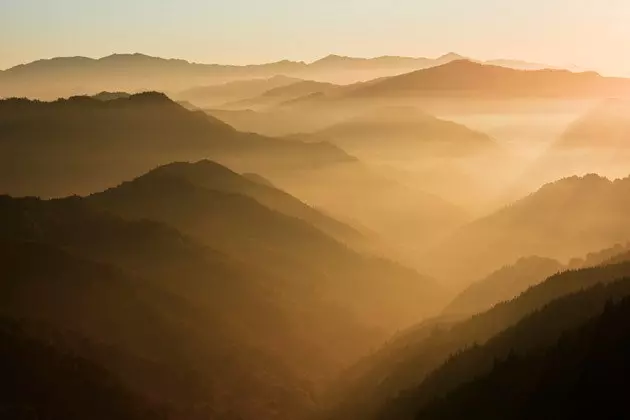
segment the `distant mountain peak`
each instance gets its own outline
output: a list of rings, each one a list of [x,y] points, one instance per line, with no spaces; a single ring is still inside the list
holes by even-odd
[[[470,61],[470,59],[457,53],[453,52],[449,52],[437,58],[438,61],[450,61],[465,60]]]
[[[131,95],[127,98],[138,103],[169,103],[174,104],[176,103],[172,100],[165,94],[161,92],[153,91],[146,91],[148,92],[143,92]]]

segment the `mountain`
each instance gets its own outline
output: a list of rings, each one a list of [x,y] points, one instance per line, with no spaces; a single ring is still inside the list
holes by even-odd
[[[563,150],[582,149],[614,149],[614,151],[627,150],[630,146],[630,102],[618,99],[611,99],[603,102],[585,114],[572,124],[555,144],[554,148]]]
[[[104,101],[114,100],[115,99],[128,98],[132,95],[131,94],[124,92],[106,92],[104,91],[92,96],[92,98]]]
[[[0,397],[0,411],[4,417],[13,419],[44,418],[53,420],[110,419],[132,420],[166,418],[167,412],[143,399],[129,390],[108,371],[86,359],[69,352],[64,352],[50,343],[29,337],[22,324],[3,319],[0,323],[0,369],[3,373],[0,382],[4,391]],[[53,379],[55,386],[50,386]]]
[[[498,303],[512,299],[531,287],[543,281],[553,274],[562,271],[564,266],[557,261],[549,258],[531,257],[526,257],[518,260],[514,264],[503,267],[469,286],[462,292],[444,309],[443,313],[449,315],[473,315],[489,309]]]
[[[575,255],[583,255],[593,250],[606,248],[618,243],[625,243],[630,235],[630,226],[624,216],[629,209],[630,202],[626,199],[630,182],[629,178],[612,181],[596,175],[566,178],[544,186],[537,191],[507,207],[458,229],[456,233],[425,256],[436,272],[458,284],[464,284],[488,274],[494,267],[506,265],[525,255],[534,255],[566,261]]]
[[[421,267],[422,259],[417,257],[426,252],[428,248],[471,220],[470,216],[464,209],[437,195],[424,191],[416,185],[400,181],[386,168],[357,161],[323,166],[307,171],[278,172],[268,171],[264,173],[265,177],[284,190],[310,205],[323,209],[337,219],[347,224],[372,231],[382,244],[375,252],[401,261],[406,265],[416,268]]]
[[[429,97],[439,95],[466,97],[474,96],[478,98],[489,97],[499,98],[528,97],[558,98],[556,97],[579,98],[589,97],[602,98],[610,96],[630,96],[630,79],[603,77],[594,72],[574,73],[564,70],[548,70],[526,71],[476,63],[468,60],[457,60],[443,65],[388,78],[377,83],[347,92],[346,99],[369,99],[399,97]]]
[[[467,418],[478,415],[482,418],[502,418],[511,417],[532,419],[550,415],[564,416],[571,412],[571,417],[585,418],[586,413],[577,407],[582,407],[594,414],[622,412],[624,399],[620,390],[615,390],[630,367],[626,351],[630,346],[630,332],[627,325],[629,309],[630,280],[624,279],[606,286],[598,286],[555,301],[539,311],[525,318],[513,327],[496,336],[480,347],[473,347],[455,355],[427,378],[418,389],[408,391],[379,416],[384,419],[414,419],[427,403],[463,386],[466,391],[460,391],[461,401],[438,401],[438,405],[448,413],[459,413],[454,416],[427,412],[418,418]],[[485,393],[491,390],[496,393],[491,397],[495,404],[490,411],[484,404],[490,396]],[[501,392],[497,385],[503,382],[509,385],[510,392]],[[605,404],[599,408],[590,404],[594,399]],[[475,396],[477,386],[486,390]],[[579,398],[586,400],[587,404],[581,403]],[[503,396],[497,401],[497,394]]]
[[[217,85],[203,86],[195,87],[185,90],[174,95],[174,99],[190,102],[201,108],[218,106],[226,103],[242,101],[265,93],[270,90],[287,86],[303,82],[299,79],[278,75],[267,79],[261,79],[239,80]]]
[[[209,194],[210,199],[249,207],[234,208],[246,216],[267,215],[247,221],[248,228],[258,221],[274,223],[251,233],[259,235],[252,250],[263,256],[247,262],[247,230],[230,232],[236,242],[229,248],[231,238],[215,239],[200,231],[194,236],[224,247],[217,251],[167,225],[147,220],[122,219],[98,208],[96,200],[77,197],[55,200],[0,198],[0,234],[2,266],[0,312],[4,317],[47,324],[55,331],[69,331],[70,337],[60,344],[110,371],[127,386],[152,401],[164,402],[181,417],[196,419],[236,415],[246,418],[297,418],[316,409],[314,399],[322,387],[340,371],[382,340],[406,315],[408,322],[420,316],[418,301],[436,299],[429,291],[427,280],[412,272],[383,261],[377,261],[355,254],[296,219],[279,216],[241,195]],[[348,263],[355,263],[355,277],[344,276],[339,262],[325,260],[326,255],[318,255],[325,271],[318,275],[312,266],[298,260],[285,262],[299,267],[292,277],[275,275],[286,268],[273,265],[284,256],[300,259],[298,250],[287,249],[283,256],[274,257],[274,245],[303,230]],[[179,197],[161,183],[151,181],[170,220],[178,222],[168,211],[180,208],[184,218],[193,216],[185,187]],[[216,214],[208,213],[206,227],[221,226]],[[244,219],[222,212],[226,224]],[[49,334],[37,330],[34,339],[50,341]],[[205,227],[199,218],[187,226]],[[150,205],[140,193],[135,201]],[[96,343],[96,347],[83,343],[82,337]],[[196,214],[201,215],[213,206],[201,208]],[[335,343],[334,349],[321,343]]]
[[[509,418],[530,419],[542,418],[546,416],[578,418],[622,418],[625,414],[625,394],[623,384],[630,368],[628,359],[630,338],[627,325],[630,303],[627,298],[617,304],[608,304],[601,314],[578,328],[568,331],[555,343],[543,350],[522,354],[511,353],[506,358],[497,360],[491,372],[469,383],[458,388],[443,399],[432,402],[414,418],[420,419],[463,419],[472,418],[499,419]]]
[[[176,92],[200,86],[217,85],[239,80],[271,78],[280,75],[323,82],[345,84],[398,75],[443,64],[464,58],[460,55],[452,53],[436,58],[383,56],[369,59],[331,55],[311,63],[284,60],[265,64],[243,66],[193,63],[184,60],[159,58],[137,53],[133,54],[115,54],[97,59],[82,57],[59,57],[22,64],[0,72],[0,97],[25,97],[45,99],[91,94],[103,91],[118,91],[135,92],[149,90]]]
[[[441,156],[460,157],[496,150],[497,146],[494,140],[487,135],[470,129],[462,125],[434,117],[413,107],[382,107],[349,119],[312,134],[327,140],[360,157],[364,155],[393,156],[397,158],[415,156],[437,157]]]
[[[209,190],[230,194],[246,196],[255,200],[264,206],[288,216],[303,220],[322,231],[341,241],[359,241],[362,236],[358,231],[309,206],[287,193],[275,187],[266,180],[258,175],[251,173],[249,177],[238,174],[223,166],[208,160],[203,160],[193,164],[184,162],[172,163],[156,168],[145,177],[157,179],[175,178]]]
[[[567,326],[567,321],[575,325],[575,319],[585,320],[597,314],[598,308],[602,308],[608,299],[627,296],[630,290],[628,281],[616,282],[630,276],[630,265],[627,252],[617,263],[559,273],[532,287],[514,299],[499,304],[488,310],[463,321],[433,321],[401,333],[351,371],[339,388],[333,388],[333,405],[328,418],[407,418],[414,415],[422,404],[427,402],[438,393],[445,391],[445,382],[431,379],[447,361],[470,347],[472,352],[480,345],[491,342],[502,333],[507,335],[525,317],[535,317],[538,312],[546,310],[552,302],[563,297],[576,302],[572,310],[566,312],[570,317],[551,316],[548,323],[538,323],[521,342],[533,345],[550,337],[542,332],[551,331],[559,335]],[[457,382],[448,382],[456,386],[491,368],[493,358],[470,364],[468,372],[454,376]],[[506,355],[510,351],[510,346],[501,346]],[[582,291],[598,286],[592,294]],[[571,298],[577,293],[584,297]],[[427,399],[420,396],[427,392]]]
[[[630,101],[618,98],[595,101],[568,123],[563,131],[557,134],[540,156],[536,159],[520,181],[520,189],[524,188],[532,182],[540,183],[568,176],[595,173],[611,178],[622,178],[628,175],[627,167],[630,162]],[[619,97],[623,95],[611,95],[611,97]]]
[[[259,95],[250,94],[250,97],[236,102],[224,103],[220,109],[246,109],[259,110],[280,105],[287,102],[310,95],[324,93],[339,88],[339,85],[328,83],[305,80],[270,89]]]
[[[4,71],[0,79],[0,97],[28,97],[46,99],[89,94],[102,91],[119,91],[134,92],[147,90],[178,91],[202,85],[223,83],[238,79],[266,78],[298,71],[305,67],[305,63],[284,61],[254,66],[239,66],[192,63],[184,60],[159,58],[136,53],[137,54],[115,54],[97,59],[82,57],[60,57],[19,65]]]
[[[510,68],[518,70],[526,70],[530,71],[541,70],[562,70],[562,67],[554,66],[549,65],[540,63],[530,62],[522,60],[502,59],[497,59],[493,60],[484,61],[483,64],[504,67]],[[568,70],[573,70],[570,68],[564,68]]]
[[[136,220],[149,219],[170,225],[216,250],[248,263],[281,278],[292,279],[295,286],[321,291],[326,301],[341,303],[359,319],[369,319],[371,324],[386,329],[412,323],[418,318],[435,311],[443,298],[441,289],[431,280],[423,277],[411,270],[383,259],[361,255],[304,221],[273,210],[250,197],[261,192],[257,184],[251,185],[246,179],[206,163],[194,165],[172,165],[158,169],[127,183],[87,198],[90,204],[127,218]],[[320,216],[315,222],[321,224],[321,215],[296,206],[302,214]],[[332,226],[347,234],[353,232],[337,222]],[[330,225],[331,219],[323,219],[325,228]],[[267,199],[276,197],[264,190]],[[382,288],[388,288],[388,296],[383,295]],[[372,310],[379,306],[378,317]],[[229,187],[230,178],[237,187]],[[251,188],[249,193],[239,182]]]
[[[188,111],[161,93],[143,93],[124,98],[103,101],[86,97],[79,97],[51,102],[43,102],[15,99],[0,101],[0,191],[17,195],[57,196],[88,193],[107,187],[174,160],[196,160],[201,156],[211,157],[224,163],[231,163],[243,170],[256,172],[262,167],[272,166],[278,168],[289,166],[302,168],[355,159],[330,144],[306,144],[239,132],[222,122],[201,112]]]

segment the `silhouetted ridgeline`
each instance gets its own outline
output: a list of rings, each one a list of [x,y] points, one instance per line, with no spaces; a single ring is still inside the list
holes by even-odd
[[[167,409],[195,419],[236,415],[246,418],[298,418],[316,409],[315,397],[333,377],[387,337],[388,333],[417,321],[444,302],[443,292],[433,281],[390,261],[359,254],[323,232],[360,241],[359,233],[273,188],[250,180],[210,161],[195,164],[179,163],[164,166],[120,186],[92,196],[49,200],[0,196],[0,232],[3,270],[1,314],[12,319],[46,323],[50,328],[97,343],[95,349],[72,338],[69,348],[81,357],[108,369],[125,387],[153,404],[164,400]],[[35,340],[46,340],[47,335],[33,335]]]
[[[545,185],[537,191],[511,205],[461,228],[450,238],[430,252],[427,258],[435,272],[446,278],[451,278],[455,281],[472,280],[488,274],[496,267],[508,264],[523,256],[534,255],[567,261],[573,256],[585,254],[595,249],[607,248],[617,243],[625,243],[630,236],[630,227],[626,215],[630,208],[630,202],[627,198],[630,187],[630,178],[611,181],[605,178],[593,174],[582,177],[576,176]],[[449,262],[458,261],[457,265]]]
[[[529,288],[541,282],[551,275],[563,270],[565,266],[552,259],[536,257],[525,257],[520,259],[513,264],[503,267],[469,286],[454,299],[442,312],[446,315],[472,315],[489,309],[496,304],[503,301],[510,300]]]
[[[0,100],[0,191],[17,195],[57,196],[75,193],[87,193],[102,189],[147,171],[158,165],[178,160],[196,160],[200,156],[206,156],[240,165],[241,169],[256,170],[263,166],[309,168],[315,166],[354,160],[349,155],[328,143],[308,144],[269,138],[253,134],[240,133],[224,123],[203,113],[186,110],[161,93],[145,93],[106,101],[85,97],[79,97],[51,102],[41,102],[18,99]]]
[[[115,54],[97,59],[82,57],[59,57],[22,64],[0,72],[0,97],[25,96],[47,99],[103,91],[135,91],[147,89],[177,91],[204,85],[219,84],[241,79],[268,78],[279,75],[339,83],[349,83],[405,73],[419,69],[441,65],[465,57],[451,53],[434,59],[388,56],[369,59],[331,55],[311,63],[298,62],[286,60],[266,64],[241,66],[192,63],[184,60],[159,58],[137,53],[133,54]],[[500,65],[522,67],[523,63],[505,62]],[[548,67],[544,65],[533,65],[537,68]]]
[[[625,383],[630,370],[630,334],[628,323],[630,316],[630,300],[627,298],[617,304],[608,301],[603,310],[600,303],[596,307],[601,314],[588,321],[578,328],[568,329],[541,349],[531,350],[523,353],[512,351],[506,356],[496,358],[490,372],[460,387],[445,397],[431,403],[413,418],[420,419],[465,419],[474,418],[497,419],[512,418],[516,419],[563,418],[625,418],[627,395]],[[572,311],[574,315],[581,310],[570,306],[570,301],[565,301],[563,311]],[[546,322],[541,312],[539,323]],[[487,348],[480,348],[480,352],[487,352]]]
[[[600,284],[607,284],[630,275],[630,265],[625,254],[625,262],[574,271],[567,271],[553,276],[538,285],[531,288],[513,300],[499,304],[485,312],[453,325],[436,323],[433,329],[430,323],[426,329],[412,330],[385,346],[363,364],[362,369],[354,372],[354,381],[348,380],[343,389],[337,391],[338,398],[342,400],[331,412],[329,418],[376,418],[382,413],[385,418],[406,418],[413,417],[423,400],[414,396],[413,392],[419,388],[422,392],[443,389],[433,382],[423,385],[440,366],[448,360],[449,356],[475,344],[482,344],[516,324],[522,319],[538,311],[557,299]],[[627,281],[613,286],[593,290],[600,290],[593,295],[602,306],[608,299],[627,295]],[[580,317],[590,317],[598,307],[593,301],[579,302],[572,313]],[[561,326],[560,331],[569,326],[550,322],[544,324],[551,328]],[[488,364],[475,365],[474,369],[484,369],[492,360]],[[413,338],[416,333],[420,338]]]

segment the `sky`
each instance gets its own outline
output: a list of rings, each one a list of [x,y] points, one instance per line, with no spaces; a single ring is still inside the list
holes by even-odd
[[[38,59],[59,56],[77,56],[100,57],[115,53],[139,53],[170,58],[181,58],[196,62],[243,64],[270,62],[284,59],[310,61],[332,54],[366,57],[386,55],[423,56],[434,57],[452,51],[478,59],[510,58],[567,66],[572,65],[609,74],[630,76],[630,0],[220,0],[0,0],[0,69]]]

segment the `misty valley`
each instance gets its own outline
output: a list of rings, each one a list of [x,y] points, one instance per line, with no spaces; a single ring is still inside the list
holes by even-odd
[[[277,420],[626,419],[630,364],[630,79],[513,60],[480,60],[451,53],[435,58],[383,57],[368,59],[332,55],[310,63],[286,60],[262,65],[208,65],[138,54],[115,54],[101,58],[63,57],[35,61],[0,71],[0,404],[0,418],[24,420]]]

